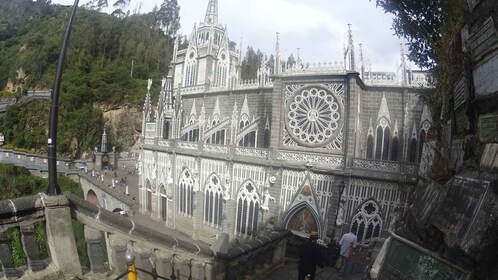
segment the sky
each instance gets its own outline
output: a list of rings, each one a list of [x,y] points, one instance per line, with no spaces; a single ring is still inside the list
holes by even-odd
[[[343,49],[348,40],[347,25],[351,24],[355,46],[356,61],[359,65],[359,48],[358,44],[362,44],[365,67],[370,66],[372,71],[385,71],[396,72],[400,61],[400,43],[405,42],[395,36],[391,28],[392,17],[381,9],[376,7],[375,0],[351,0],[347,1],[329,0],[218,0],[219,22],[227,27],[229,39],[239,44],[242,36],[242,43],[244,50],[249,46],[260,50],[268,56],[274,53],[276,32],[280,33],[280,47],[282,55],[288,56],[292,53],[296,58],[298,47],[302,62],[313,63],[343,61]],[[209,0],[177,0],[180,7],[181,34],[190,35],[194,25],[203,21]],[[164,0],[131,0],[130,10],[145,13],[150,12],[157,3],[158,7]],[[55,4],[73,5],[74,0],[51,0]],[[80,5],[84,4],[88,0],[80,0]]]

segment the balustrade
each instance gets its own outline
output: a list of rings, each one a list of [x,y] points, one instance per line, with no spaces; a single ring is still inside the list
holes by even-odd
[[[159,276],[163,279],[217,279],[225,273],[225,279],[232,279],[227,275],[234,272],[245,273],[264,272],[264,270],[283,261],[283,255],[275,257],[276,252],[285,252],[285,241],[290,232],[285,231],[268,233],[259,239],[250,241],[240,247],[232,247],[225,253],[216,253],[209,247],[189,239],[182,238],[169,229],[158,232],[134,223],[127,217],[123,217],[96,206],[69,193],[49,198],[43,194],[10,200],[0,201],[0,258],[3,276],[12,279],[27,273],[35,279],[37,272],[53,273],[53,279],[65,279],[82,275],[75,239],[71,224],[72,218],[83,224],[86,249],[91,272],[102,277],[111,269],[116,273],[127,273],[125,253],[132,252],[136,257],[136,264],[140,279],[153,279],[148,272]],[[19,256],[13,255],[7,233],[8,228],[15,228],[20,234],[22,245],[22,257],[26,260],[27,268],[16,267],[15,259]],[[45,240],[47,249],[50,253],[51,259],[42,259],[36,234],[36,223],[42,224],[47,235],[40,240]],[[212,269],[216,267],[230,268],[230,272],[223,269]],[[21,274],[20,269],[25,269]],[[105,265],[108,260],[109,266]]]

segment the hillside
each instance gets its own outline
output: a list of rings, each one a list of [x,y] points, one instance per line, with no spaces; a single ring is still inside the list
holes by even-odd
[[[79,8],[76,14],[71,38],[66,58],[66,64],[61,87],[58,135],[58,154],[79,158],[99,144],[104,122],[108,131],[110,143],[120,149],[126,149],[135,144],[140,128],[134,119],[140,120],[140,113],[146,89],[146,79],[151,78],[155,81],[152,93],[158,93],[159,81],[166,71],[171,56],[173,39],[165,35],[158,26],[156,14],[133,15],[121,19],[104,13]],[[49,4],[45,1],[17,0],[0,0],[0,91],[17,91],[17,99],[26,91],[52,89],[57,61],[63,34],[70,11],[69,7]],[[8,111],[0,116],[0,132],[4,133],[6,143],[16,147],[45,151],[50,104],[46,101],[33,101],[26,104],[10,106]],[[128,116],[128,119],[121,120],[120,115]]]

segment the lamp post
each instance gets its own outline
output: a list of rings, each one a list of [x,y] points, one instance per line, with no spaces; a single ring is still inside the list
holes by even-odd
[[[130,280],[137,280],[137,274],[135,265],[134,260],[135,262],[135,257],[133,253],[134,252],[128,251],[125,254],[125,258],[128,269],[127,272],[127,279]]]
[[[56,150],[57,134],[58,112],[58,103],[61,80],[68,41],[69,41],[71,31],[71,27],[78,5],[79,0],[75,0],[65,33],[61,48],[61,50],[58,61],[57,70],[55,78],[54,87],[52,94],[52,102],[49,120],[48,147],[48,157],[49,183],[47,191],[47,195],[58,195],[62,193],[57,183],[57,168],[56,163],[57,159]]]

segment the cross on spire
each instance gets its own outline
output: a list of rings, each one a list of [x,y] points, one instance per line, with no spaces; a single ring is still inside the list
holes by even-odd
[[[218,23],[218,1],[216,0],[209,0],[208,6],[207,7],[206,14],[204,22],[206,24],[214,24]]]

